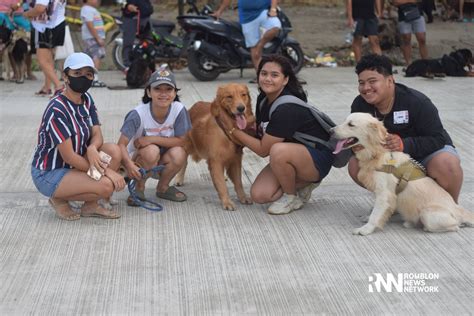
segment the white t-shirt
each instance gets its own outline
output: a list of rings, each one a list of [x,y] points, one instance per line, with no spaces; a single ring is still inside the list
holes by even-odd
[[[191,127],[190,118],[184,105],[177,101],[173,101],[166,119],[161,123],[155,120],[151,112],[150,103],[141,103],[131,111],[127,115],[125,119],[124,124],[121,129],[121,133],[125,135],[130,140],[127,148],[130,156],[132,157],[137,149],[134,146],[134,141],[138,138],[144,136],[178,137],[184,135]]]
[[[81,9],[80,14],[82,22],[81,32],[83,40],[92,39],[94,38],[90,32],[88,26],[87,28],[86,22],[92,22],[94,27],[96,30],[100,38],[105,39],[105,34],[104,23],[101,16],[99,11],[95,8],[89,5],[85,4]]]
[[[52,0],[52,12],[49,18],[46,12],[32,20],[32,25],[34,29],[42,33],[48,28],[51,29],[62,23],[65,19],[66,0]],[[36,0],[35,4],[45,5],[48,11],[48,5],[50,4],[50,0]]]

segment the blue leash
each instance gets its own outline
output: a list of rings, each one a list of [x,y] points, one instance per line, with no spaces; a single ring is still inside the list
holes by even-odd
[[[138,206],[144,208],[148,210],[157,212],[163,210],[163,207],[159,203],[148,200],[147,199],[143,201],[137,196],[136,189],[136,180],[131,178],[127,185],[132,201]],[[159,165],[147,170],[140,168],[139,171],[143,179],[150,171],[154,176],[159,172],[164,169],[164,165]]]

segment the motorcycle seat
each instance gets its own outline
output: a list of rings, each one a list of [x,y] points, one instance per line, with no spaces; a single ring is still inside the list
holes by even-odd
[[[166,32],[170,33],[173,31],[175,27],[175,23],[168,21],[166,21],[151,19],[150,22],[152,26],[152,27],[155,31],[162,30]]]

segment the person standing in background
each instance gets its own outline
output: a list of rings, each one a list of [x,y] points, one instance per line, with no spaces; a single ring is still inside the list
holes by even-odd
[[[51,84],[53,84],[55,91],[60,90],[64,87],[60,82],[54,68],[54,52],[55,48],[64,44],[65,30],[65,14],[66,0],[36,0],[33,7],[29,10],[23,13],[23,16],[32,20],[33,31],[31,32],[32,46],[36,51],[38,62],[45,78],[44,85],[36,94],[39,95],[47,95],[51,94]]]
[[[281,28],[281,23],[277,16],[277,0],[239,0],[238,2],[239,18],[245,40],[246,47],[250,49],[252,62],[256,71],[262,57],[263,49],[266,43],[270,42],[278,33]],[[225,8],[229,6],[231,0],[223,0],[218,10],[213,14],[216,18],[220,17]],[[265,33],[260,34],[260,28],[266,29]],[[249,82],[252,83],[257,83],[257,77]]]
[[[138,32],[139,32],[143,29],[147,29],[150,17],[153,12],[153,7],[149,0],[127,0],[123,6],[122,12],[123,32],[123,41],[122,56],[124,64],[127,69],[130,65],[130,55],[133,45],[134,40]]]
[[[352,44],[356,62],[357,62],[361,59],[362,51],[362,45],[363,37],[368,37],[372,52],[381,55],[382,53],[379,42],[378,35],[378,17],[382,16],[381,0],[347,0],[346,4],[347,16],[347,24],[351,29],[355,28]]]
[[[401,37],[401,43],[400,47],[405,60],[405,65],[408,66],[412,60],[411,34],[414,33],[417,40],[421,59],[428,59],[428,51],[426,43],[426,26],[424,18],[421,14],[416,0],[394,0],[394,4],[398,9],[398,26]]]
[[[80,12],[82,23],[81,33],[84,44],[84,52],[92,58],[96,69],[100,69],[100,60],[104,58],[106,54],[105,47],[105,37],[106,37],[103,20],[97,8],[100,0],[84,0],[84,4]],[[97,72],[95,73],[95,77],[91,87],[106,87],[105,83],[99,80]]]

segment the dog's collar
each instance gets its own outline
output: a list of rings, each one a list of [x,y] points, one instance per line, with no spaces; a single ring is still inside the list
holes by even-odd
[[[387,173],[393,174],[399,181],[396,188],[396,194],[401,193],[406,187],[409,181],[420,179],[426,177],[426,172],[425,168],[416,161],[411,159],[402,164],[395,168],[395,161],[392,155],[392,159],[389,160],[387,164],[382,165],[382,167],[375,170]]]
[[[236,151],[242,150],[243,149],[243,145],[230,135],[229,134],[225,128],[223,124],[218,117],[215,117],[215,120],[217,124],[221,129],[223,131],[227,138],[237,146]]]

